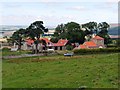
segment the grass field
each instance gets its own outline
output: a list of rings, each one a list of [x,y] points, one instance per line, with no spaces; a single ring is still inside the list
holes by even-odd
[[[66,57],[59,55],[54,56],[50,56],[44,57],[45,56],[37,57],[25,58],[15,59],[3,60],[2,69],[2,87],[5,88],[76,88],[86,86],[84,87],[91,88],[117,88],[118,86],[118,53],[113,53],[115,54],[105,54],[85,55],[79,55],[71,57]]]

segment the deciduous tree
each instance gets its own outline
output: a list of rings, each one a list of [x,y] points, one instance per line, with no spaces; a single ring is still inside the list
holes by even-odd
[[[98,24],[99,33],[96,35],[103,37],[104,38],[104,42],[106,45],[111,42],[111,41],[110,37],[108,33],[108,28],[111,26],[106,22],[102,22]]]
[[[26,35],[27,37],[31,37],[33,39],[36,46],[36,50],[35,53],[37,53],[38,49],[38,45],[40,38],[40,34],[43,34],[44,32],[48,32],[48,29],[43,26],[43,21],[36,21],[32,23],[26,30]]]
[[[12,42],[17,44],[18,46],[18,50],[22,49],[21,48],[22,42],[25,35],[25,29],[21,29],[23,28],[20,29],[13,33],[12,37],[10,39]]]

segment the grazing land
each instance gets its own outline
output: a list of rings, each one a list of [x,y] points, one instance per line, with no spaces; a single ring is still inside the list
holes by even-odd
[[[117,88],[118,86],[118,53],[112,53],[110,54],[101,54],[83,55],[79,55],[71,57],[64,57],[63,55],[47,56],[41,56],[20,58],[10,59],[3,59],[2,63],[2,87],[5,88],[78,88],[82,87],[93,88]]]

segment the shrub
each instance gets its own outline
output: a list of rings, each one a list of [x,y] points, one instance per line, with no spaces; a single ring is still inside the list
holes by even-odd
[[[73,48],[73,46],[69,45],[67,45],[66,48],[68,50],[72,50]]]
[[[2,51],[9,51],[11,49],[7,48],[2,48]]]
[[[99,53],[97,54],[102,53],[109,53],[120,52],[120,48],[103,48],[101,49],[75,49],[72,51],[76,54],[96,54]]]

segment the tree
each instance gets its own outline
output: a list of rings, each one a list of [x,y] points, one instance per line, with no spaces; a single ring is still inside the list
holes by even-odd
[[[23,28],[20,29],[13,33],[12,37],[10,39],[12,42],[17,44],[18,46],[18,50],[22,49],[21,48],[22,43],[25,32],[25,29],[21,29]]]
[[[61,34],[65,32],[64,24],[62,24],[58,25],[55,29],[55,31],[54,36],[57,37],[61,35]]]
[[[54,42],[55,41],[56,43],[59,39],[63,38],[61,39],[65,39],[66,37],[65,24],[62,24],[58,25],[55,29],[55,31],[52,39],[50,39]]]
[[[40,36],[40,34],[43,34],[44,32],[48,32],[48,29],[43,26],[43,21],[36,21],[32,23],[26,30],[26,36],[29,37],[33,39],[36,46],[35,53],[38,53],[38,45],[40,41],[39,42]]]
[[[101,30],[106,30],[107,31],[110,26],[107,22],[102,22],[98,24],[98,28]]]
[[[91,39],[93,34],[96,33],[96,35],[98,30],[96,29],[98,29],[97,26],[97,22],[88,22],[90,23],[82,24],[82,28],[86,28],[85,29],[84,33],[85,31],[85,35],[88,41]]]
[[[66,37],[70,42],[74,43],[78,43],[82,44],[84,42],[85,38],[85,34],[83,30],[81,30],[80,25],[78,23],[74,22],[70,22],[66,24],[65,25]]]
[[[68,50],[72,50],[74,47],[71,45],[67,45],[66,48]]]
[[[87,32],[86,34],[93,34],[95,31],[97,34],[97,22],[88,22],[90,23],[82,24],[82,28],[85,28]]]
[[[78,23],[74,22],[69,22],[66,24],[62,24],[57,26],[55,30],[56,30],[54,34],[54,39],[52,39],[53,41],[59,39],[63,38],[61,39],[67,39],[72,43],[78,43],[82,44],[84,42],[85,38],[85,34],[83,30],[81,30],[80,25]]]
[[[116,46],[119,47],[120,47],[120,39],[117,39],[116,42]]]
[[[111,42],[110,36],[108,34],[108,28],[111,26],[106,22],[102,22],[98,24],[99,33],[97,35],[104,38],[104,42],[106,45]]]
[[[54,37],[50,39],[51,42],[56,43],[58,42],[59,38],[55,37]]]

